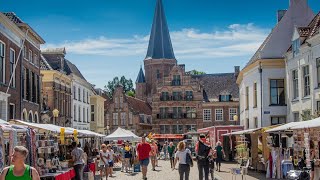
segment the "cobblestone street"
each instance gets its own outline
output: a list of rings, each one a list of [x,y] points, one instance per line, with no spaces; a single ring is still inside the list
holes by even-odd
[[[170,162],[161,160],[159,162],[159,167],[156,167],[156,171],[152,171],[151,168],[151,164],[149,164],[148,168],[148,172],[147,176],[148,180],[177,180],[179,179],[179,175],[178,170],[171,171],[173,170],[170,167]],[[221,172],[219,172],[215,171],[215,178],[219,180],[231,180],[232,176],[230,172],[230,168],[235,167],[239,167],[235,164],[231,163],[224,163],[221,168]],[[135,180],[141,180],[142,176],[141,172],[137,173],[133,172],[134,173],[125,173],[118,171],[114,171],[113,177],[109,178],[108,179]],[[259,180],[266,179],[264,174],[263,173],[259,173],[253,172],[250,171],[248,176],[244,179],[251,180]],[[195,166],[191,168],[190,176],[189,179],[192,180],[197,180],[198,178],[198,174],[197,165],[195,161]],[[235,178],[236,177],[232,178],[238,180],[242,179],[240,175]],[[96,180],[99,180],[100,176],[96,176]],[[176,167],[177,169],[177,164]]]

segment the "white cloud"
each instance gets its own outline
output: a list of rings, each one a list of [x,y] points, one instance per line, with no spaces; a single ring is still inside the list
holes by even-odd
[[[190,58],[210,58],[233,57],[253,54],[265,38],[269,30],[258,27],[251,23],[247,24],[234,24],[230,25],[223,30],[217,30],[210,32],[201,32],[200,30],[191,28],[170,32],[175,54],[178,59],[183,58],[189,59]],[[48,44],[44,46],[44,48],[57,47],[66,47],[67,53],[93,55],[100,55],[112,57],[137,56],[137,55],[143,57],[147,50],[149,35],[144,35],[140,36],[136,35],[131,38],[122,39],[116,38],[99,37],[94,39],[86,39],[78,41],[67,41],[57,44]]]

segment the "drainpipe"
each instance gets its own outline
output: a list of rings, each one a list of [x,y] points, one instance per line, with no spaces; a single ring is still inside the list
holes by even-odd
[[[263,93],[262,78],[262,70],[261,63],[260,61],[259,66],[260,81],[260,92],[261,106],[260,111],[261,109],[261,113],[260,117],[261,115],[260,119],[261,123],[261,127],[263,127],[262,123],[263,119],[262,121],[263,115],[263,95],[262,91]]]

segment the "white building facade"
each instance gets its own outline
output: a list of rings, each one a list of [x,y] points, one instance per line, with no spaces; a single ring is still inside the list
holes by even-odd
[[[87,82],[84,78],[77,75],[75,74],[77,73],[73,73],[70,75],[72,78],[72,91],[73,97],[71,98],[72,100],[72,120],[71,127],[81,130],[90,130],[91,114],[90,116],[91,111],[90,106],[91,108],[90,101],[90,96],[93,94],[91,88],[92,90],[91,84]]]
[[[287,94],[286,73],[284,56],[291,45],[291,40],[293,33],[293,28],[296,26],[307,26],[314,16],[313,12],[309,7],[306,0],[290,0],[290,4],[288,10],[284,10],[278,11],[278,22],[271,32],[247,64],[241,71],[238,77],[237,82],[239,86],[240,98],[240,124],[249,129],[269,126],[272,125],[287,123]]]
[[[310,24],[308,27],[294,27],[294,33],[292,37],[292,46],[290,50],[286,55],[286,74],[288,90],[288,112],[287,116],[290,122],[296,121],[307,120],[312,119],[312,116],[319,116],[320,108],[320,45],[319,22],[318,23],[320,15],[318,14]],[[318,29],[318,32],[313,30]]]

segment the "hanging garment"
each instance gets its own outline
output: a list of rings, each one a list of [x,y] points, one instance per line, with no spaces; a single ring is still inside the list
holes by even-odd
[[[4,159],[5,161],[4,152],[3,154],[4,150],[3,135],[3,131],[0,127],[0,171],[2,171],[4,167]]]
[[[277,153],[273,148],[272,153],[272,178],[276,178],[277,166],[277,162],[278,154]]]

